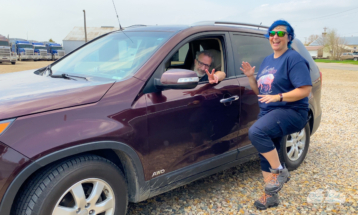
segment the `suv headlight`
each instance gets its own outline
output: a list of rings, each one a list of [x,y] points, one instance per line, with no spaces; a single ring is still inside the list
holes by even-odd
[[[11,119],[11,120],[0,121],[0,136],[15,120],[16,119]]]

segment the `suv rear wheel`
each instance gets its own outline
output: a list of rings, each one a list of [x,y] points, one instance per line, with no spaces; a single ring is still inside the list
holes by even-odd
[[[31,179],[22,189],[17,198],[16,203],[13,207],[12,214],[21,215],[96,215],[122,215],[126,214],[128,199],[126,183],[123,174],[117,166],[108,160],[95,155],[80,155],[82,156],[73,157],[57,163],[40,172]]]
[[[286,136],[283,139],[281,143],[281,147],[279,153],[280,161],[286,164],[286,166],[290,171],[294,170],[298,168],[305,158],[308,151],[310,140],[310,128],[308,122],[305,127],[299,132],[294,133]]]

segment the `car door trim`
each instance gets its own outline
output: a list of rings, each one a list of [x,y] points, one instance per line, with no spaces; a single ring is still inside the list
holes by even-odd
[[[232,159],[232,157],[237,157],[237,150],[231,151],[219,156],[211,158],[184,168],[174,171],[164,175],[158,176],[157,178],[150,180],[151,190],[149,198],[179,187],[202,178],[209,176],[213,174],[249,161],[257,157],[258,153],[252,145],[246,147],[240,148],[240,153],[246,154],[246,156],[241,157],[238,159]],[[213,168],[212,164],[219,164]]]

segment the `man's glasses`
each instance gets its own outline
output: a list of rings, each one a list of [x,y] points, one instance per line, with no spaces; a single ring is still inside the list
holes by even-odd
[[[274,37],[275,35],[276,33],[278,37],[284,37],[285,36],[287,32],[283,31],[270,31],[269,34],[270,37]]]
[[[199,66],[204,66],[208,68],[211,66],[200,61],[196,58],[196,59],[199,64]]]

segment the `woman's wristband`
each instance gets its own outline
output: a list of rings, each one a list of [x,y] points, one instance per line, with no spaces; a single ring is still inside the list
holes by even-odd
[[[280,99],[279,101],[282,102],[283,101],[283,97],[282,93],[279,93]]]

